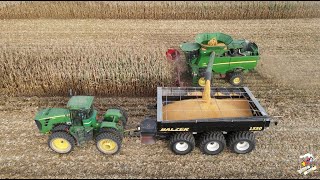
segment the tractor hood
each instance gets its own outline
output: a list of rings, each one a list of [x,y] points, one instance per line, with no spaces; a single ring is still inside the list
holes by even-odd
[[[61,118],[65,117],[70,115],[70,113],[68,109],[58,108],[45,108],[47,109],[40,110],[36,115],[35,119],[38,120],[46,119]]]

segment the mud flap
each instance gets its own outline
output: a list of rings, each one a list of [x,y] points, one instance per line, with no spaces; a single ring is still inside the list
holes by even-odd
[[[140,138],[142,144],[148,144],[146,145],[155,144],[156,140],[155,142],[155,137],[151,135],[141,135]]]
[[[142,144],[154,144],[156,142],[155,139],[156,134],[157,130],[157,124],[156,119],[150,119],[148,118],[141,122],[140,127],[140,139]]]

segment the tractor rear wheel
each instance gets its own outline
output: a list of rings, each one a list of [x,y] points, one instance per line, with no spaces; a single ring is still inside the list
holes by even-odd
[[[233,72],[235,73],[230,73],[227,78],[227,79],[231,85],[236,86],[241,86],[243,83],[243,77],[241,73],[239,72]]]
[[[122,141],[123,137],[123,134],[119,131],[114,128],[102,128],[100,131],[100,133],[108,133],[112,134],[116,136]]]
[[[239,154],[245,154],[251,152],[255,147],[255,137],[253,133],[248,131],[244,131],[242,132],[235,132],[229,135],[228,144],[228,145],[232,152]]]
[[[202,135],[202,136],[200,139],[200,149],[202,153],[210,155],[215,155],[221,153],[224,149],[226,145],[226,141],[223,134],[220,132],[210,132]]]
[[[175,154],[180,155],[185,155],[189,153],[194,149],[195,145],[195,139],[192,133],[185,132],[183,133],[177,133],[175,134],[171,137],[169,145],[170,145],[170,148]]]
[[[56,152],[61,154],[65,154],[70,153],[73,149],[75,144],[75,140],[74,139],[69,133],[61,131],[56,131],[58,132],[54,132],[49,136],[48,143],[49,147]]]
[[[111,133],[107,132],[104,132],[100,134],[96,137],[96,145],[98,150],[102,153],[108,155],[112,155],[116,154],[120,151],[121,145],[121,141],[118,136],[115,135]]]

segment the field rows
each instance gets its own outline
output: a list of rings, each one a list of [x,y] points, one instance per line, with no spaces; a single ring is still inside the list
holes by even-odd
[[[320,64],[319,56],[313,53],[317,51],[318,40],[320,36],[318,19],[290,20],[261,20],[195,21],[186,20],[182,21],[123,20],[15,20],[1,21],[0,30],[0,68],[2,81],[0,83],[1,94],[17,96],[65,96],[70,89],[81,94],[108,96],[155,96],[155,86],[172,86],[175,75],[173,63],[169,63],[164,56],[167,48],[179,48],[179,44],[185,41],[193,41],[195,34],[202,32],[211,32],[215,31],[227,33],[236,39],[244,38],[256,42],[260,48],[261,58],[257,68],[259,74],[281,84],[284,84],[293,89],[297,88],[307,90],[311,93],[319,93],[317,89],[320,85],[319,79],[320,75],[318,68]],[[255,79],[255,75],[250,74],[246,80],[246,85],[250,87]],[[261,85],[261,90],[268,89],[268,84]],[[180,66],[186,68],[183,58]]]

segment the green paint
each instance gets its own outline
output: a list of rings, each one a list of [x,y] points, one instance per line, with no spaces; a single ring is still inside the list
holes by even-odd
[[[179,46],[185,54],[187,63],[192,73],[193,81],[193,85],[198,85],[198,79],[204,76],[204,72],[206,68],[209,61],[209,56],[213,50],[216,54],[215,61],[212,68],[212,72],[219,74],[226,74],[232,72],[236,70],[241,70],[245,73],[249,71],[254,69],[257,65],[259,58],[259,50],[256,44],[248,41],[244,39],[236,40],[232,39],[232,37],[222,33],[217,32],[213,33],[205,33],[197,34],[195,38],[195,42],[184,43]],[[223,43],[227,46],[208,46],[207,44],[214,37],[219,43]]]
[[[98,112],[94,109],[93,104],[94,96],[74,96],[68,101],[66,109],[60,108],[48,108],[41,110],[36,114],[34,119],[38,127],[40,133],[46,134],[51,132],[56,125],[61,124],[65,124],[70,126],[69,132],[76,140],[78,145],[80,145],[87,141],[91,139],[98,133],[101,128],[114,128],[118,130],[123,133],[123,128],[118,121],[122,121],[124,117],[121,112],[117,109],[108,109],[104,115],[102,121],[97,121],[97,116]]]

